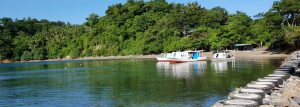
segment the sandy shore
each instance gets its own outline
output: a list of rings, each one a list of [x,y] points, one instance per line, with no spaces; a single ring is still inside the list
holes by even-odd
[[[154,59],[159,55],[128,55],[126,56],[110,56],[88,57],[84,57],[72,59],[72,58],[57,59],[39,60],[21,61],[15,61],[18,62],[30,62],[47,61],[57,61],[74,60],[109,60],[126,59]],[[289,56],[289,54],[275,53],[270,52],[266,51],[231,51],[230,53],[236,58],[284,58]],[[204,55],[210,58],[214,57],[213,56],[212,52],[204,52]],[[0,61],[0,63],[11,63],[14,61],[6,60],[4,61]]]
[[[290,56],[290,54],[278,53],[271,52],[265,51],[230,51],[231,54],[236,58],[285,58],[289,56]],[[213,55],[211,52],[204,52],[204,55],[210,57],[210,58],[214,56]]]

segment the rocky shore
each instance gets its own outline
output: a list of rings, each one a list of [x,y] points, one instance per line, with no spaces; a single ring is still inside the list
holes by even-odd
[[[215,107],[300,107],[300,77],[299,79],[300,70],[298,69],[300,64],[300,51],[296,51],[283,61],[282,65],[271,74],[263,78],[260,78],[256,80],[258,81],[253,81],[245,86],[245,87],[238,88],[234,91],[230,93],[229,92],[228,98],[217,102],[212,106]]]
[[[265,98],[266,100],[269,104],[269,106],[264,105],[264,106],[261,107],[271,107],[275,106],[282,107],[299,107],[300,99],[300,78],[297,76],[293,76],[287,80],[283,85],[276,90],[270,95],[269,95]]]

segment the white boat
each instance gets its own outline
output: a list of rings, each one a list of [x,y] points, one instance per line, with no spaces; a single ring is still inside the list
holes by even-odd
[[[166,62],[171,61],[169,60],[173,58],[173,54],[171,53],[163,53],[161,54],[157,57],[155,58],[160,62]]]
[[[203,51],[185,51],[181,52],[174,52],[161,55],[164,57],[157,57],[157,60],[161,62],[171,62],[175,63],[184,62],[191,62],[198,61],[207,60],[207,56],[206,58],[203,54]]]
[[[230,52],[226,51],[218,51],[213,54],[213,58],[211,59],[212,61],[225,60],[233,60],[236,58],[232,55],[228,53]]]

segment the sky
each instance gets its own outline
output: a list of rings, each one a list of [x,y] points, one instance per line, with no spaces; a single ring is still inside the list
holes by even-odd
[[[128,0],[0,0],[0,18],[5,17],[9,17],[14,19],[18,18],[19,19],[31,17],[32,18],[42,19],[46,19],[52,21],[58,21],[69,22],[72,24],[81,24],[85,22],[87,17],[94,12],[100,16],[104,16],[108,6],[118,3],[124,3]],[[193,2],[197,1],[200,5],[208,9],[218,6],[222,7],[229,11],[229,13],[233,13],[237,11],[241,11],[252,17],[259,13],[268,11],[272,7],[272,3],[277,0],[166,0],[170,3],[184,3]]]

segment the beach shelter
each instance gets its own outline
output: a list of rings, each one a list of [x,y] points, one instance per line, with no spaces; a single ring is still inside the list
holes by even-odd
[[[235,44],[234,47],[235,50],[238,51],[252,51],[254,48],[252,44]]]

